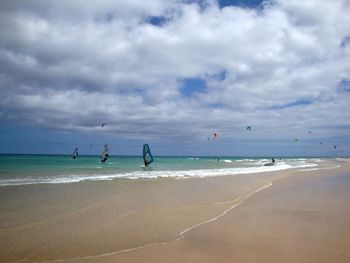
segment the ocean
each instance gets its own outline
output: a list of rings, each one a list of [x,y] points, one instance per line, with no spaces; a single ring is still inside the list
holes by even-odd
[[[155,157],[155,161],[148,167],[144,167],[142,157],[138,156],[111,156],[106,163],[100,163],[100,156],[80,156],[74,160],[68,155],[0,155],[0,186],[17,185],[46,184],[53,184],[76,183],[86,181],[106,181],[115,180],[123,178],[131,179],[172,178],[184,178],[203,177],[266,172],[299,168],[308,169],[317,169],[322,167],[322,163],[328,158],[288,158],[276,159],[276,164],[272,166],[264,166],[264,164],[270,162],[271,158],[223,157],[181,157]]]

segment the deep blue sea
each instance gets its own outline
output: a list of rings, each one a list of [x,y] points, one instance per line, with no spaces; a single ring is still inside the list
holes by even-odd
[[[100,163],[100,156],[80,156],[74,160],[68,155],[0,155],[0,186],[11,185],[16,185],[39,184],[45,183],[49,184],[70,183],[85,181],[89,181],[112,180],[120,178],[136,179],[145,178],[160,178],[164,177],[181,178],[218,176],[236,174],[244,174],[300,168],[305,169],[318,169],[326,159],[318,158],[288,158],[276,159],[276,164],[272,166],[263,166],[272,160],[268,158],[226,157],[207,157],[154,157],[155,161],[148,167],[144,167],[142,156],[111,156],[106,163]]]

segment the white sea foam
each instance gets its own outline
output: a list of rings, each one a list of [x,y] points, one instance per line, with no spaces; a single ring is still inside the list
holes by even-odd
[[[305,169],[301,169],[298,171],[309,171],[322,170],[326,170],[339,168],[342,166],[340,165],[335,165],[337,166],[323,167],[309,168]]]
[[[180,231],[179,238],[181,238],[185,235],[184,234],[192,230],[193,229],[205,224],[212,222],[227,214],[229,212],[236,207],[240,205],[247,199],[256,193],[269,187],[272,186],[272,183],[270,183],[266,185],[261,187],[253,192],[247,195],[246,197],[242,198],[240,202],[236,203],[222,213],[217,216],[206,221],[200,223],[193,226],[189,227],[181,232]]]
[[[219,176],[243,174],[247,174],[267,172],[284,170],[294,168],[313,168],[319,166],[315,163],[301,161],[287,162],[276,162],[276,164],[272,166],[262,166],[266,161],[261,160],[257,162],[255,167],[236,167],[228,168],[208,169],[186,170],[176,171],[178,170],[164,170],[160,171],[148,170],[144,170],[129,172],[109,174],[83,174],[63,175],[48,177],[26,177],[10,179],[0,179],[0,186],[17,185],[42,184],[52,184],[73,183],[85,181],[108,181],[120,178],[131,179],[145,179],[168,178],[174,178],[178,179],[187,178],[199,178]]]
[[[112,180],[118,177],[115,176],[117,175],[68,175],[70,176],[64,175],[66,176],[58,176],[47,178],[49,177],[39,177],[35,178],[31,177],[20,178],[10,179],[1,179],[0,182],[0,186],[19,185],[43,184],[51,184],[72,183],[84,181],[105,181]]]

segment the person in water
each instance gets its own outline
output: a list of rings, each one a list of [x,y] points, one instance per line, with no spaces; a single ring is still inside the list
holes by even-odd
[[[144,159],[144,163],[146,167],[149,165],[149,164],[146,159]]]
[[[275,163],[275,159],[273,157],[272,159],[272,163]]]

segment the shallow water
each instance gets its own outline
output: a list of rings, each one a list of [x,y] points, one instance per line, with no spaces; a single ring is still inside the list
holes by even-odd
[[[0,186],[11,185],[23,185],[48,183],[50,184],[79,182],[88,180],[92,181],[111,180],[121,178],[135,179],[144,178],[155,178],[166,177],[183,178],[216,176],[232,174],[244,174],[283,170],[294,168],[309,168],[318,169],[326,159],[316,158],[284,158],[276,161],[275,166],[264,166],[264,164],[270,162],[269,158],[220,157],[220,160],[216,157],[155,157],[155,161],[148,167],[144,167],[142,158],[135,156],[111,156],[106,163],[100,163],[100,156],[81,156],[77,159],[73,160],[69,155],[0,155]]]

